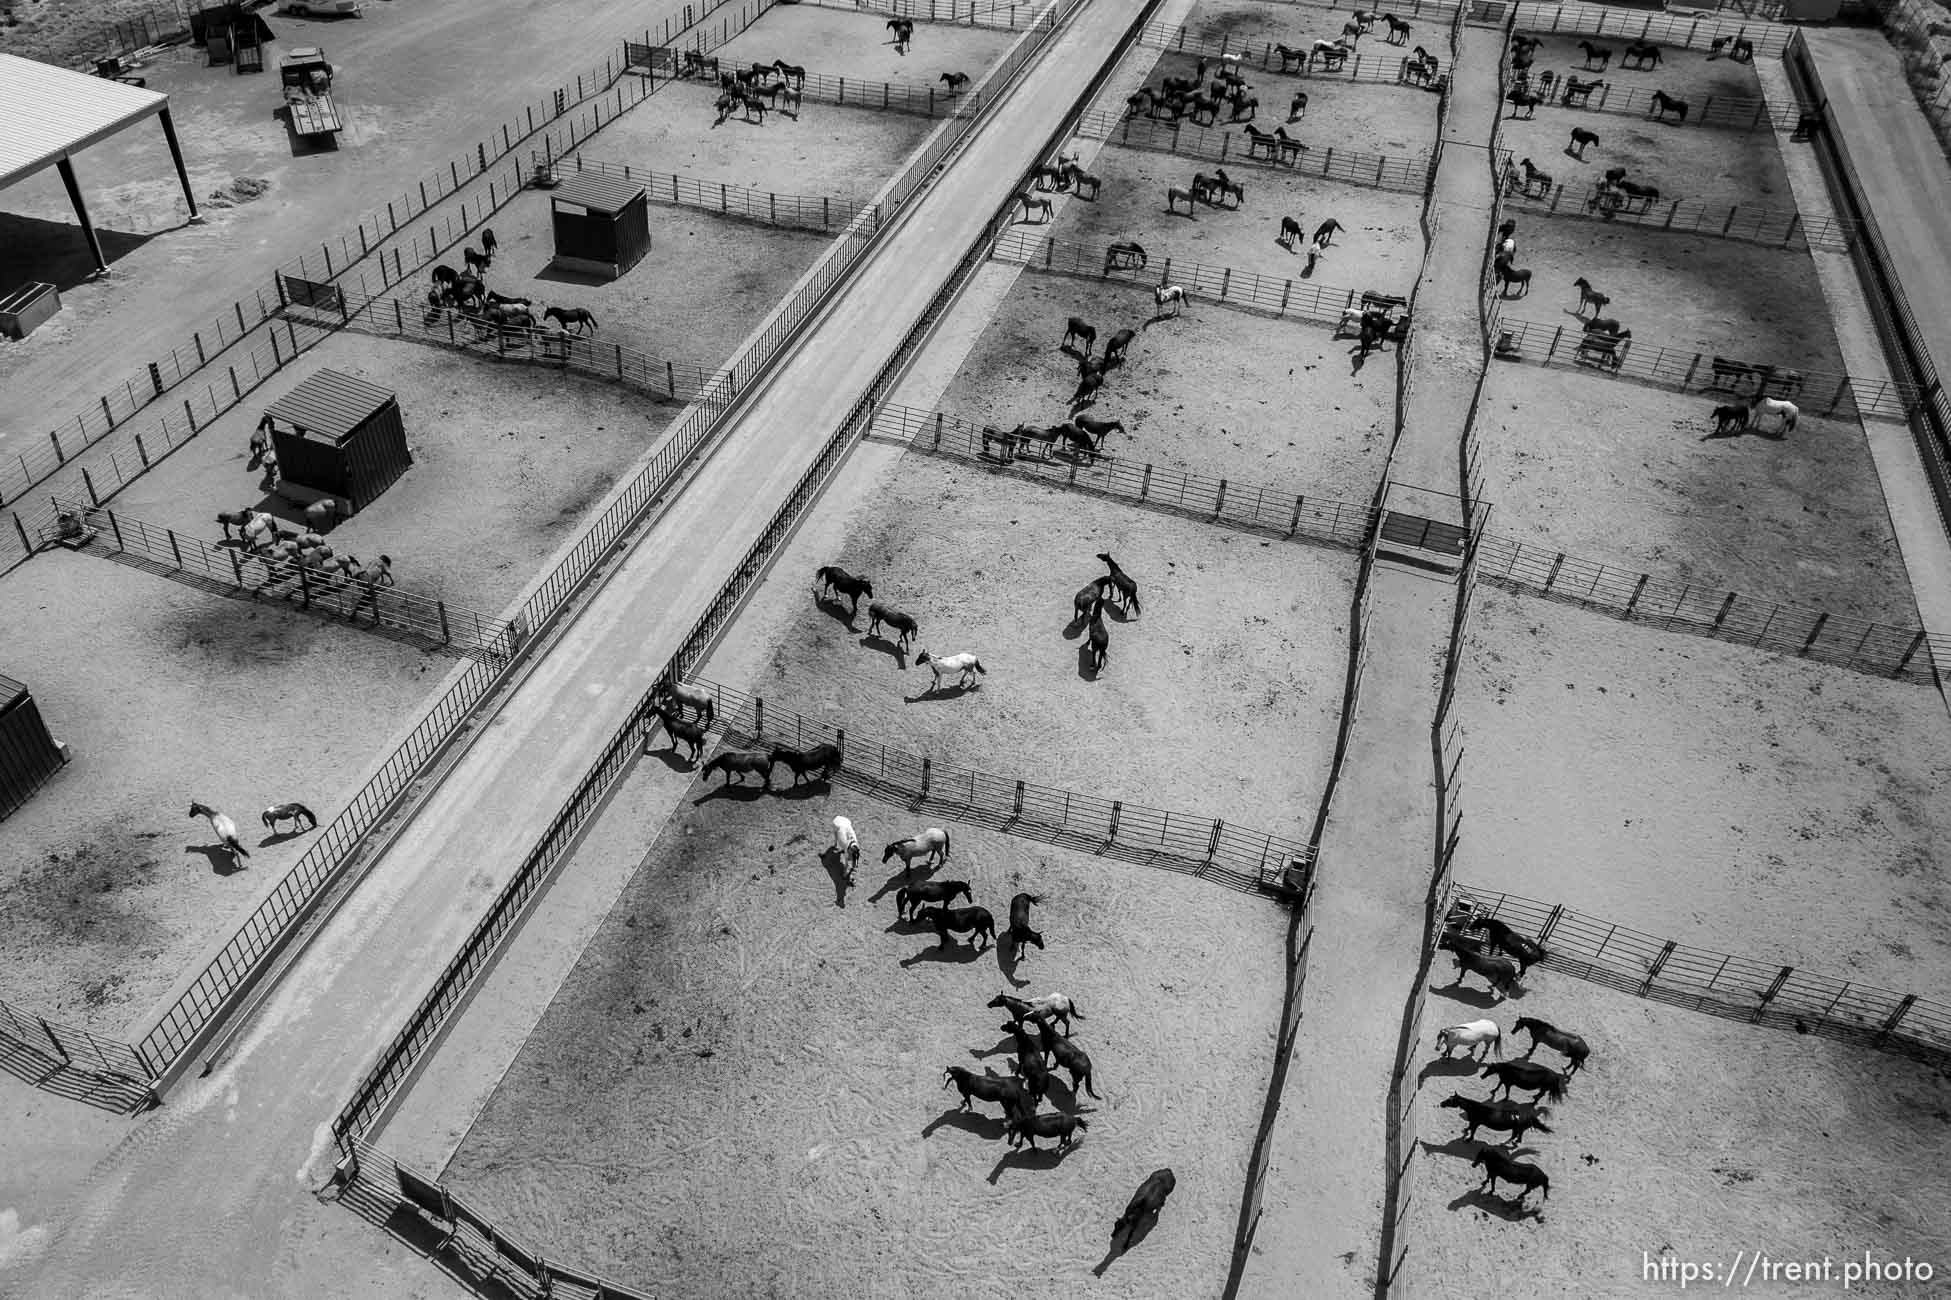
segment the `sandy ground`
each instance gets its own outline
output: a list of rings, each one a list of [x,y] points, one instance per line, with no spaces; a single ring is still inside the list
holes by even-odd
[[[300,799],[328,822],[363,780],[374,738],[390,733],[444,675],[451,661],[272,606],[255,606],[205,594],[99,558],[55,551],[7,575],[6,602],[14,616],[0,621],[0,663],[28,684],[52,733],[72,746],[75,761],[5,823],[0,842],[0,914],[10,938],[0,949],[0,985],[10,1003],[115,1037],[162,995],[200,950],[238,921],[310,846],[309,835],[270,835],[257,816],[265,806]],[[215,806],[235,819],[250,858],[241,872],[218,850],[206,822],[185,815],[192,800]]]
[[[1454,871],[1458,879],[1553,902],[1694,945],[1942,999],[1951,946],[1944,919],[1951,906],[1951,817],[1939,796],[1951,783],[1951,722],[1929,690],[1695,638],[1673,635],[1483,589],[1458,697],[1466,750],[1465,832]]]
[[[1264,131],[1289,122],[1293,96],[1304,91],[1310,96],[1303,118],[1286,126],[1289,135],[1304,141],[1312,151],[1332,150],[1384,155],[1403,160],[1425,154],[1435,143],[1438,97],[1425,90],[1385,83],[1355,82],[1327,77],[1303,78],[1279,73],[1277,62],[1273,69],[1254,68],[1248,78],[1252,94],[1260,101],[1252,123]],[[1197,70],[1197,59],[1188,54],[1164,53],[1146,83],[1156,88],[1164,76],[1191,77]],[[1244,155],[1249,144],[1243,132],[1235,128],[1234,148]],[[1225,126],[1231,118],[1222,112],[1218,124]]]
[[[1047,944],[1008,973],[966,946],[932,954],[933,937],[894,922],[892,899],[872,900],[882,873],[863,863],[859,890],[835,908],[835,883],[819,857],[831,815],[845,811],[874,842],[911,829],[911,815],[849,795],[749,801],[701,795],[666,827],[443,1176],[490,1217],[624,1282],[673,1294],[912,1296],[1006,1287],[1013,1295],[1068,1296],[1094,1284],[1086,1271],[1105,1260],[1112,1222],[1143,1176],[1162,1165],[1174,1168],[1179,1186],[1158,1227],[1132,1257],[1108,1265],[1118,1294],[1161,1297],[1208,1293],[1226,1267],[1278,1009],[1282,911],[1197,882],[953,827],[953,856],[936,876],[969,880],[977,902],[1001,912],[1018,889],[1043,896],[1037,919]],[[1031,993],[1061,988],[1086,1011],[1073,1039],[1091,1055],[1097,1099],[1052,1093],[1089,1124],[1074,1150],[1009,1153],[994,1104],[965,1117],[942,1082],[945,1064],[1004,1069],[1002,1017],[982,1003],[1013,984]]]
[[[1631,572],[1650,571],[1701,584],[1903,627],[1916,626],[1917,614],[1860,424],[1805,416],[1786,441],[1755,435],[1713,438],[1712,399],[1622,382],[1567,369],[1493,363],[1476,427],[1494,531]]]
[[[1337,39],[1350,19],[1349,7],[1333,8],[1311,4],[1282,3],[1277,0],[1202,0],[1184,25],[1192,39],[1215,43],[1226,37],[1230,49],[1245,44],[1255,48],[1278,42],[1292,47],[1311,46],[1314,39]],[[1358,53],[1366,58],[1401,56],[1420,43],[1448,61],[1448,20],[1414,19],[1408,46],[1396,47],[1383,42],[1385,28],[1380,22],[1356,44]],[[1325,75],[1308,79],[1311,86],[1318,86],[1329,79]]]
[[[1900,1058],[1673,1009],[1550,973],[1536,972],[1529,995],[1484,1011],[1477,982],[1466,999],[1432,993],[1421,1053],[1424,1082],[1415,1110],[1423,1147],[1405,1230],[1411,1243],[1403,1279],[1416,1294],[1447,1294],[1457,1276],[1495,1277],[1499,1293],[1511,1296],[1678,1294],[1678,1272],[1658,1276],[1662,1256],[1719,1269],[1710,1284],[1750,1289],[1742,1280],[1756,1250],[1776,1261],[1832,1259],[1831,1280],[1798,1285],[1756,1273],[1752,1290],[1766,1295],[1840,1294],[1845,1262],[1931,1261],[1938,1279],[1929,1285],[1856,1283],[1849,1292],[1868,1296],[1931,1295],[1951,1258],[1951,1199],[1938,1169],[1951,1131],[1951,1076]],[[1523,1211],[1483,1194],[1459,1114],[1437,1104],[1452,1093],[1486,1098],[1491,1082],[1468,1077],[1461,1056],[1447,1068],[1434,1059],[1434,1029],[1487,1015],[1508,1030],[1517,1015],[1537,1016],[1585,1036],[1592,1055],[1548,1120],[1554,1132],[1530,1135],[1519,1157],[1542,1168],[1552,1181],[1548,1201],[1533,1194]],[[1537,1058],[1557,1067],[1563,1059],[1543,1048]]]
[[[726,63],[782,60],[806,68],[809,74],[877,82],[937,84],[942,73],[960,71],[976,82],[1022,32],[939,23],[917,23],[910,49],[897,52],[883,14],[851,14],[830,8],[787,6],[771,10],[760,22],[716,52]],[[837,106],[819,105],[820,114],[842,112]]]
[[[1129,436],[1112,435],[1103,450],[1118,458],[1349,501],[1366,501],[1379,480],[1392,430],[1396,353],[1377,354],[1351,376],[1348,341],[1334,341],[1330,330],[1195,302],[1179,318],[1152,325],[1131,345],[1126,366],[1111,373],[1090,415],[1125,421]],[[1120,328],[1140,328],[1155,306],[1143,288],[1054,276],[1024,275],[942,401],[944,410],[1007,430],[1021,421],[1044,425],[1062,422],[1076,385],[1076,362],[1058,349],[1069,315],[1095,323],[1100,342]]]

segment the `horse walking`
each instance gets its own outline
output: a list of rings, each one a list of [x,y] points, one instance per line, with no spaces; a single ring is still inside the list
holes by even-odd
[[[189,806],[189,816],[193,819],[201,817],[206,820],[222,845],[235,858],[247,859],[251,856],[240,841],[236,825],[230,817],[204,804],[193,802]]]

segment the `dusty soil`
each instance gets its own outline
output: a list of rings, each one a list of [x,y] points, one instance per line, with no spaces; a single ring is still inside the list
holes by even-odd
[[[1934,693],[1908,685],[1643,627],[1483,589],[1458,694],[1465,747],[1465,829],[1454,871],[1458,879],[1576,908],[1685,943],[1938,998],[1951,960],[1951,816],[1940,795],[1951,783],[1951,724]]]
[[[1179,1186],[1158,1227],[1132,1258],[1107,1264],[1119,1295],[1175,1297],[1206,1292],[1225,1271],[1278,1013],[1284,914],[1271,905],[1175,875],[1108,863],[953,825],[953,855],[937,876],[969,880],[976,902],[1000,913],[1018,889],[1043,896],[1036,920],[1047,943],[1010,972],[967,946],[932,953],[933,937],[896,922],[878,867],[862,864],[859,888],[835,908],[835,882],[820,859],[836,812],[853,817],[864,841],[880,843],[919,828],[908,813],[849,795],[749,801],[703,792],[667,826],[442,1176],[496,1222],[625,1283],[675,1294],[907,1296],[1006,1287],[1013,1295],[1069,1296],[1095,1284],[1087,1271],[1105,1260],[1112,1222],[1146,1173],[1170,1165]],[[1067,992],[1085,1012],[1073,1039],[1091,1055],[1097,1099],[1051,1090],[1089,1124],[1074,1150],[1010,1153],[993,1103],[965,1116],[943,1084],[945,1064],[1004,1069],[1002,1016],[982,1004],[1008,987]]]
[[[1130,348],[1127,365],[1111,374],[1090,414],[1127,423],[1128,436],[1111,435],[1103,450],[1118,458],[1349,501],[1368,500],[1381,474],[1393,429],[1395,352],[1380,353],[1351,375],[1350,342],[1334,340],[1328,330],[1194,301],[1179,319],[1161,321],[1144,330]],[[1046,426],[1063,421],[1076,384],[1076,361],[1058,348],[1069,315],[1095,323],[1100,342],[1120,328],[1138,329],[1155,310],[1150,294],[1126,284],[1024,274],[941,401],[944,410],[1007,430],[1022,421]]]
[[[1249,76],[1250,92],[1260,101],[1252,123],[1264,131],[1289,122],[1293,97],[1304,90],[1310,98],[1303,117],[1286,127],[1289,135],[1301,139],[1312,150],[1354,151],[1405,160],[1423,156],[1434,146],[1438,97],[1422,89],[1325,77],[1304,78],[1279,73],[1277,62],[1273,69],[1253,69]],[[1197,60],[1189,54],[1165,53],[1146,81],[1155,88],[1165,76],[1191,77],[1197,70]],[[1245,133],[1235,128],[1234,148],[1244,156],[1249,149]],[[1230,119],[1222,112],[1219,122],[1224,126]],[[1098,106],[1123,108],[1123,104]]]
[[[1304,3],[1285,3],[1280,0],[1200,0],[1185,24],[1189,37],[1215,43],[1226,37],[1230,49],[1246,45],[1256,50],[1272,42],[1292,47],[1309,46],[1317,39],[1336,39],[1350,19],[1349,7],[1336,8]],[[1366,58],[1406,55],[1416,44],[1423,44],[1448,64],[1449,27],[1447,18],[1413,20],[1408,46],[1398,47],[1383,42],[1385,28],[1380,22],[1358,42],[1357,53]],[[1308,80],[1315,86],[1329,79],[1325,74]]]
[[[727,64],[783,59],[817,75],[893,83],[937,84],[942,72],[961,71],[977,82],[1022,32],[939,23],[917,22],[909,51],[896,52],[884,15],[867,12],[855,14],[824,7],[786,5],[769,11],[760,22],[716,52]],[[819,113],[841,113],[837,106],[820,105]]]
[[[1860,424],[1805,416],[1786,441],[1753,434],[1713,438],[1711,399],[1607,379],[1574,370],[1494,363],[1478,413],[1478,442],[1495,531],[1632,572],[1654,571],[1701,584],[1903,627],[1917,626],[1918,616]]]
[[[114,1036],[149,1010],[203,948],[238,922],[311,845],[310,835],[270,835],[258,820],[261,808],[296,798],[328,822],[363,780],[375,743],[415,710],[452,662],[279,608],[217,598],[96,557],[54,551],[6,576],[7,619],[0,619],[0,665],[27,683],[52,734],[71,745],[75,760],[6,823],[0,856],[0,919],[11,939],[0,951],[0,990],[19,1007]],[[242,873],[219,851],[205,821],[185,816],[193,799],[229,813],[251,855]]]
[[[1737,1288],[1756,1250],[1777,1261],[1832,1258],[1831,1281],[1797,1286],[1782,1278],[1754,1290],[1777,1294],[1839,1294],[1846,1260],[1931,1261],[1940,1280],[1951,1251],[1951,1198],[1938,1171],[1951,1131],[1951,1076],[1897,1057],[1685,1012],[1548,972],[1534,972],[1530,994],[1486,1011],[1477,981],[1463,998],[1433,992],[1424,1023],[1423,1078],[1415,1112],[1423,1145],[1404,1229],[1410,1244],[1403,1280],[1418,1293],[1443,1293],[1457,1276],[1496,1277],[1499,1292],[1517,1298],[1678,1292],[1678,1273],[1658,1280],[1661,1256],[1736,1271]],[[1524,1211],[1475,1191],[1481,1184],[1458,1112],[1437,1107],[1451,1092],[1486,1098],[1491,1083],[1468,1078],[1461,1057],[1444,1067],[1431,1048],[1436,1028],[1489,1015],[1507,1029],[1517,1015],[1535,1015],[1585,1036],[1592,1055],[1548,1120],[1555,1132],[1530,1135],[1519,1157],[1541,1167],[1552,1180],[1547,1202],[1532,1194]],[[1930,1285],[1857,1283],[1850,1294],[1914,1297]],[[1562,1058],[1543,1048],[1537,1058],[1557,1066]]]
[[[1128,508],[967,465],[910,454],[877,499],[855,516],[848,547],[829,561],[873,580],[878,599],[917,618],[921,630],[910,654],[867,632],[869,617],[809,596],[749,689],[774,705],[829,720],[864,740],[1037,783],[1240,822],[1257,830],[1302,837],[1312,822],[1338,725],[1354,561],[1342,552],[1292,546]],[[1073,622],[1072,596],[1105,571],[1097,551],[1111,553],[1141,584],[1139,615],[1107,611],[1110,661],[1096,681],[1083,666],[1084,629]],[[935,693],[931,671],[912,662],[920,650],[978,653],[988,673],[966,693],[950,679]],[[1253,754],[1252,761],[1188,764],[1188,755]],[[1089,719],[1036,742],[1058,718]]]

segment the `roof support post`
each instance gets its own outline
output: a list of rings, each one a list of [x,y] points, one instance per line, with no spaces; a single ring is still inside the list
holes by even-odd
[[[107,275],[109,271],[99,239],[87,210],[70,158],[62,157],[58,162],[57,166],[87,241],[99,275]]]
[[[189,209],[189,220],[195,224],[203,221],[187,173],[169,109],[165,106],[159,110],[159,118],[172,160]]]

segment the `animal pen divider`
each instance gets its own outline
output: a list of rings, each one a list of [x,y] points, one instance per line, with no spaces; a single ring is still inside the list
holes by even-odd
[[[793,0],[799,3],[851,12],[863,12],[910,19],[917,22],[1001,29],[1016,31],[1035,24],[1050,6],[1051,0],[1018,4],[982,3],[977,0],[829,0]]]
[[[1745,38],[1752,43],[1756,55],[1781,56],[1796,28],[1775,22],[1746,20],[1732,22],[1716,18],[1608,8],[1595,4],[1560,5],[1528,2],[1516,4],[1515,28],[1522,31],[1572,35],[1607,36],[1692,49],[1708,48],[1716,38]]]
[[[589,159],[579,152],[558,161],[573,164],[575,172],[588,172],[643,184],[648,201],[710,212],[722,216],[786,228],[830,232],[836,224],[849,226],[862,214],[875,208],[871,201],[848,195],[834,196],[784,195],[622,164]]]
[[[1402,56],[1392,54],[1374,57],[1357,54],[1345,57],[1331,66],[1315,67],[1311,58],[1304,58],[1299,69],[1287,67],[1271,42],[1238,41],[1223,31],[1217,41],[1191,33],[1187,28],[1166,23],[1149,24],[1139,43],[1149,48],[1214,61],[1233,58],[1248,62],[1265,74],[1291,76],[1306,80],[1337,80],[1391,85],[1401,83]],[[1289,3],[1293,0],[1273,0],[1277,3]]]
[[[1728,239],[1784,248],[1847,251],[1858,234],[1854,223],[1845,219],[1825,217],[1810,222],[1796,209],[1773,209],[1742,204],[1718,205],[1675,199],[1644,203],[1626,198],[1607,198],[1600,184],[1589,185],[1580,198],[1568,199],[1569,187],[1556,183],[1546,195],[1527,190],[1511,171],[1500,173],[1499,194],[1504,199],[1527,210],[1547,215],[1623,223],[1713,238]],[[1509,164],[1509,150],[1501,154]]]
[[[1366,187],[1421,194],[1429,173],[1428,152],[1399,157],[1326,147],[1293,154],[1294,162],[1279,162],[1277,155],[1259,156],[1252,145],[1243,150],[1234,146],[1234,136],[1222,128],[1159,122],[1149,118],[1127,116],[1119,110],[1098,110],[1081,116],[1076,134],[1129,147],[1308,176]]]

